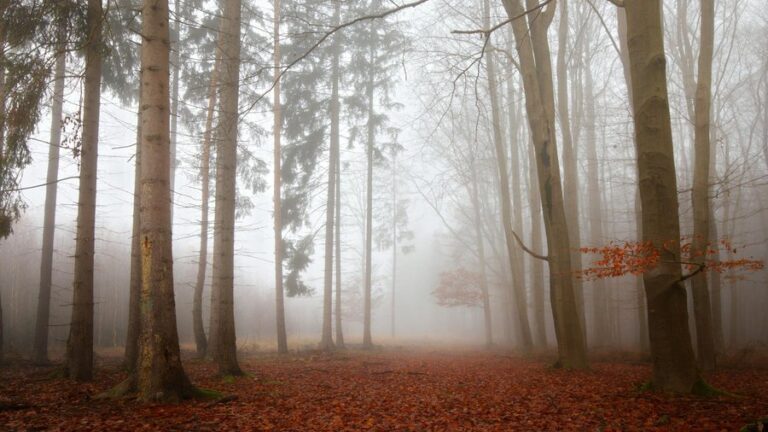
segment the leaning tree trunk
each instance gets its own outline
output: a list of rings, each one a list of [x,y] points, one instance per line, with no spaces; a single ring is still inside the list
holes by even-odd
[[[339,98],[337,38],[334,39],[334,52],[332,62],[331,81],[331,94],[330,109],[331,123],[327,188],[324,257],[323,314],[321,339],[319,349],[328,350],[334,348],[333,335],[333,262],[334,240],[334,214],[336,210],[335,200],[337,199],[335,192],[336,186],[337,164],[337,153],[339,153],[339,107],[338,102]],[[334,23],[338,23],[340,14],[340,4],[337,0],[334,9]]]
[[[204,134],[201,151],[200,171],[201,183],[201,209],[200,232],[200,245],[197,274],[194,292],[192,313],[193,317],[193,329],[196,346],[196,354],[198,358],[204,358],[207,354],[208,344],[203,323],[202,306],[208,259],[209,206],[210,198],[210,166],[214,111],[217,103],[218,75],[218,70],[220,66],[220,58],[217,48],[213,69],[211,73],[209,88],[207,113]]]
[[[522,19],[513,19],[512,23],[525,91],[528,119],[535,150],[539,188],[549,256],[548,260],[550,273],[550,294],[558,348],[557,366],[567,368],[588,368],[584,336],[578,312],[577,299],[574,287],[570,255],[571,251],[565,213],[554,125],[554,98],[552,88],[551,63],[545,31],[535,31]],[[503,0],[509,18],[521,16],[525,10],[519,0]],[[548,8],[536,19],[543,20],[537,24],[546,28],[551,21],[554,10]],[[537,47],[535,55],[533,46]]]
[[[521,337],[521,349],[526,352],[531,350],[533,344],[528,319],[526,294],[517,262],[520,258],[518,254],[518,247],[515,243],[512,221],[511,199],[508,170],[508,162],[502,130],[501,111],[498,94],[498,85],[495,67],[495,62],[490,52],[486,58],[486,65],[491,106],[493,138],[496,162],[499,179],[501,207],[501,222],[503,226],[508,263],[513,282],[512,290],[514,295],[518,324]],[[483,4],[484,14],[484,28],[490,28],[490,0],[484,0]]]
[[[214,236],[213,290],[217,293],[218,302],[215,306],[218,310],[217,327],[210,329],[211,334],[216,334],[216,344],[210,347],[214,350],[213,356],[218,365],[220,375],[243,375],[236,358],[236,336],[235,332],[233,282],[234,276],[234,237],[238,121],[238,104],[240,53],[240,26],[241,4],[240,0],[225,0],[222,17],[222,31],[220,35],[222,59],[221,90],[221,105],[219,121],[219,140],[217,148],[216,168],[216,194]]]
[[[698,64],[698,76],[694,103],[695,119],[695,155],[692,197],[694,228],[691,251],[691,261],[700,266],[704,265],[707,258],[710,224],[710,204],[709,195],[711,92],[712,63],[714,39],[714,0],[701,0],[701,34]],[[698,365],[702,370],[709,371],[715,369],[715,348],[711,305],[706,271],[701,271],[692,278],[692,288],[698,352]]]
[[[140,309],[141,313],[141,330],[139,359],[135,375],[135,381],[139,399],[145,401],[176,401],[193,395],[194,391],[182,367],[180,356],[176,319],[174,293],[171,222],[169,105],[169,56],[168,5],[167,0],[145,0],[142,12],[141,99],[141,169],[141,213],[140,217],[141,285]]]
[[[625,0],[629,60],[631,72],[636,147],[642,211],[643,241],[651,243],[661,255],[657,268],[643,275],[648,306],[648,318],[650,345],[653,361],[653,381],[655,386],[664,391],[691,392],[700,378],[694,357],[689,329],[685,289],[682,284],[679,243],[680,236],[677,189],[667,89],[662,23],[661,0]]]
[[[273,111],[274,117],[274,149],[273,153],[274,167],[273,203],[274,211],[274,232],[275,242],[274,246],[275,264],[275,286],[277,345],[278,353],[288,353],[287,336],[285,317],[283,277],[283,254],[281,182],[281,141],[282,123],[280,97],[281,89],[280,73],[281,69],[280,39],[280,0],[274,0],[274,55],[273,59],[275,74]]]
[[[40,364],[48,364],[48,344],[53,255],[53,248],[55,228],[59,155],[62,121],[62,112],[65,75],[66,54],[62,51],[58,55],[56,60],[50,135],[46,193],[44,216],[42,253],[40,272],[40,282],[33,349],[33,362]]]
[[[86,46],[86,51],[83,105],[83,125],[78,205],[77,229],[71,321],[66,353],[66,372],[67,376],[78,381],[87,381],[93,378],[93,333],[94,243],[95,218],[96,206],[96,184],[102,65],[102,32],[103,16],[101,0],[88,0],[87,23],[90,38]]]

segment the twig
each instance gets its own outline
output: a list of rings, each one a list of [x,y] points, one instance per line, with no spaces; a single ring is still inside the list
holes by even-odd
[[[482,34],[484,38],[488,38],[490,34],[502,27],[510,23],[515,20],[523,17],[542,8],[551,2],[553,0],[545,0],[544,2],[539,4],[536,6],[517,15],[501,22],[488,29],[464,30],[454,30],[450,32],[453,34]]]

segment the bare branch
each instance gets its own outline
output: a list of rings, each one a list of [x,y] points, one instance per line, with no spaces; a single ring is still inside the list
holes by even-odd
[[[533,257],[541,260],[549,262],[550,261],[550,257],[539,254],[533,251],[526,246],[516,232],[512,231],[512,233],[514,237],[520,246],[523,250],[524,251]]]
[[[533,12],[537,11],[541,9],[548,4],[552,2],[552,0],[546,0],[535,7],[531,9],[525,11],[515,16],[501,22],[497,24],[489,29],[465,30],[454,30],[450,33],[455,34],[480,34],[487,39],[493,32],[517,19],[524,17],[529,14]]]
[[[624,8],[623,7],[625,6],[624,1],[625,0],[607,0],[611,3],[618,7]]]

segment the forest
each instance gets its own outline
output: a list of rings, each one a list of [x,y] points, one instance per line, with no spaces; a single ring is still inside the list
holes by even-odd
[[[768,178],[768,10],[761,0],[77,0],[0,0],[0,430],[542,431],[704,430],[761,432],[768,424]]]

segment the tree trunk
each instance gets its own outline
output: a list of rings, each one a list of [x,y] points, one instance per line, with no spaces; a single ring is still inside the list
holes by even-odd
[[[38,364],[48,364],[48,344],[53,254],[53,247],[55,228],[57,189],[61,131],[66,56],[65,52],[60,52],[56,60],[50,135],[46,193],[44,216],[43,238],[40,277],[40,282],[33,350],[33,361]]]
[[[568,30],[569,20],[568,8],[569,0],[559,0],[560,18],[558,29],[558,49],[556,62],[557,72],[557,113],[559,118],[562,137],[563,161],[563,185],[565,210],[568,226],[572,270],[576,273],[580,272],[582,267],[581,254],[579,250],[581,238],[579,219],[580,214],[579,205],[579,178],[577,166],[577,147],[572,135],[568,102],[569,98],[568,82],[569,78],[566,62],[567,47],[569,35]],[[582,330],[586,341],[586,326],[585,322],[583,284],[581,278],[573,278],[573,283]]]
[[[335,284],[335,323],[336,347],[341,350],[345,347],[343,334],[342,321],[342,306],[341,259],[341,236],[340,232],[341,226],[341,177],[340,154],[338,151],[336,156],[336,191],[335,232],[335,265],[336,269]]]
[[[695,121],[695,147],[694,177],[692,195],[694,230],[691,252],[691,260],[698,265],[704,265],[707,255],[710,224],[710,202],[709,198],[710,162],[711,83],[714,36],[714,0],[701,0],[701,37],[698,64],[698,76],[694,101]],[[702,271],[692,278],[692,288],[698,352],[698,365],[702,370],[709,371],[715,369],[715,349],[712,320],[712,312],[706,271]]]
[[[285,320],[283,277],[283,257],[281,179],[281,142],[282,122],[280,97],[281,85],[279,74],[281,70],[280,37],[280,0],[274,0],[274,63],[275,77],[273,110],[274,116],[274,178],[273,197],[274,219],[274,232],[275,242],[274,246],[275,260],[275,287],[276,309],[277,347],[279,353],[283,354],[288,352],[287,335]]]
[[[534,343],[536,347],[543,348],[547,346],[545,309],[545,301],[544,272],[542,260],[531,257],[531,286],[533,301],[534,320],[536,324],[534,335]],[[543,250],[542,234],[542,219],[541,198],[535,188],[537,181],[536,163],[533,145],[528,145],[529,149],[528,153],[529,159],[529,191],[531,223],[531,246],[534,251],[539,251]]]
[[[599,160],[596,147],[596,120],[594,100],[595,97],[591,66],[588,58],[584,68],[585,80],[585,96],[584,100],[586,119],[587,173],[587,185],[588,189],[590,241],[593,247],[598,247],[605,242],[602,223],[602,193],[600,189],[600,181]],[[598,279],[593,282],[592,288],[593,300],[594,332],[594,345],[607,346],[613,342],[612,335],[609,305],[605,281],[602,279]]]
[[[508,160],[505,147],[505,140],[502,132],[501,111],[498,94],[498,85],[495,67],[495,61],[490,53],[486,58],[486,63],[491,109],[494,148],[499,179],[502,219],[508,263],[512,274],[512,290],[514,295],[519,329],[521,337],[521,349],[526,352],[531,350],[533,344],[528,319],[526,294],[517,262],[520,258],[518,254],[518,247],[515,242],[512,223],[511,199],[508,170]],[[490,28],[490,0],[484,0],[483,4],[484,14],[484,28]]]
[[[476,165],[476,161],[473,160],[470,165],[471,173],[471,187],[470,192],[474,216],[474,223],[475,235],[478,252],[479,265],[481,278],[480,285],[482,295],[485,333],[485,344],[488,349],[493,345],[492,322],[491,309],[489,295],[489,290],[487,280],[485,251],[482,230],[482,220],[481,216]]]
[[[219,121],[219,138],[216,161],[216,192],[214,237],[213,289],[219,302],[214,306],[218,311],[217,325],[210,330],[210,334],[216,334],[216,343],[209,347],[214,350],[213,355],[218,365],[220,375],[242,375],[236,356],[236,344],[233,285],[234,275],[234,237],[237,153],[239,73],[240,55],[240,26],[241,4],[240,0],[225,0],[222,17],[222,32],[220,33],[222,60],[220,116]]]
[[[685,290],[681,282],[682,275],[678,242],[680,237],[677,188],[667,90],[661,9],[660,0],[626,0],[625,4],[627,21],[628,49],[631,72],[635,134],[642,213],[643,241],[651,243],[660,252],[660,263],[653,271],[643,274],[648,306],[648,318],[650,345],[653,361],[653,383],[659,390],[690,393],[700,378],[696,365],[689,332]]]
[[[97,165],[102,59],[102,33],[103,17],[101,0],[88,0],[87,23],[90,39],[86,46],[86,51],[83,105],[83,125],[77,225],[72,309],[70,329],[66,353],[66,370],[67,376],[78,381],[90,381],[93,376],[93,328],[94,310],[93,306],[94,270],[94,236],[96,207]]]
[[[141,266],[140,235],[141,226],[140,222],[141,182],[141,156],[142,122],[141,118],[142,104],[139,100],[137,119],[137,135],[135,160],[132,227],[130,272],[129,291],[129,303],[128,320],[126,336],[124,368],[130,372],[135,372],[138,363],[141,316],[140,306],[141,300],[141,279],[142,271]]]
[[[198,358],[205,358],[208,347],[204,326],[202,306],[208,260],[209,203],[210,199],[210,166],[214,111],[217,103],[217,92],[219,80],[218,76],[220,64],[220,57],[217,48],[214,63],[210,79],[206,120],[205,128],[201,152],[200,170],[201,184],[201,209],[200,232],[200,245],[197,274],[193,298],[193,329],[196,346],[196,354]]]
[[[366,198],[365,253],[364,304],[364,324],[363,347],[370,348],[373,346],[371,332],[372,258],[372,225],[373,219],[372,215],[373,211],[373,161],[375,141],[374,111],[374,85],[375,63],[375,52],[373,46],[369,54],[371,65],[369,73],[370,75],[367,86],[366,95],[368,103],[368,116],[367,127],[368,131],[367,140],[367,165]]]
[[[558,357],[557,366],[576,369],[588,367],[585,344],[578,311],[577,298],[574,288],[570,255],[570,245],[565,213],[554,125],[554,101],[548,45],[546,39],[546,28],[551,21],[554,11],[550,4],[549,9],[537,15],[537,23],[530,30],[524,19],[514,19],[512,23],[525,91],[527,113],[536,156],[539,191],[541,197],[549,257],[550,281],[550,294],[556,335],[558,343]],[[525,11],[519,0],[503,0],[509,18],[521,15]],[[533,46],[537,47],[535,55]],[[543,26],[543,31],[537,26]]]
[[[180,54],[182,45],[180,39],[180,23],[182,19],[182,14],[179,7],[182,0],[174,0],[174,14],[176,18],[173,23],[174,40],[172,40],[172,49],[171,49],[173,73],[171,95],[170,139],[170,174],[171,206],[171,221],[173,225],[174,208],[173,203],[174,201],[177,146],[177,131],[178,117],[179,95],[179,89],[181,58]]]
[[[391,225],[392,233],[392,281],[391,316],[391,336],[394,340],[396,327],[395,321],[396,305],[396,295],[397,267],[397,210],[398,206],[397,201],[397,179],[396,175],[397,171],[397,153],[394,149],[392,152],[392,206],[393,204]]]
[[[173,271],[171,220],[169,109],[169,62],[168,1],[145,0],[143,10],[141,70],[141,193],[140,238],[141,260],[141,324],[140,351],[136,379],[139,400],[147,401],[177,401],[192,394],[193,389],[182,367],[180,356],[175,309]]]
[[[319,346],[320,350],[329,350],[334,348],[333,337],[333,262],[334,240],[334,214],[336,209],[335,200],[336,178],[337,170],[336,166],[337,160],[336,155],[339,151],[339,100],[338,65],[337,42],[334,38],[334,53],[332,61],[331,82],[331,94],[330,109],[331,123],[327,188],[325,234],[324,267],[323,312],[322,329],[322,336]],[[340,18],[340,4],[337,0],[334,7],[334,23],[338,23]]]

